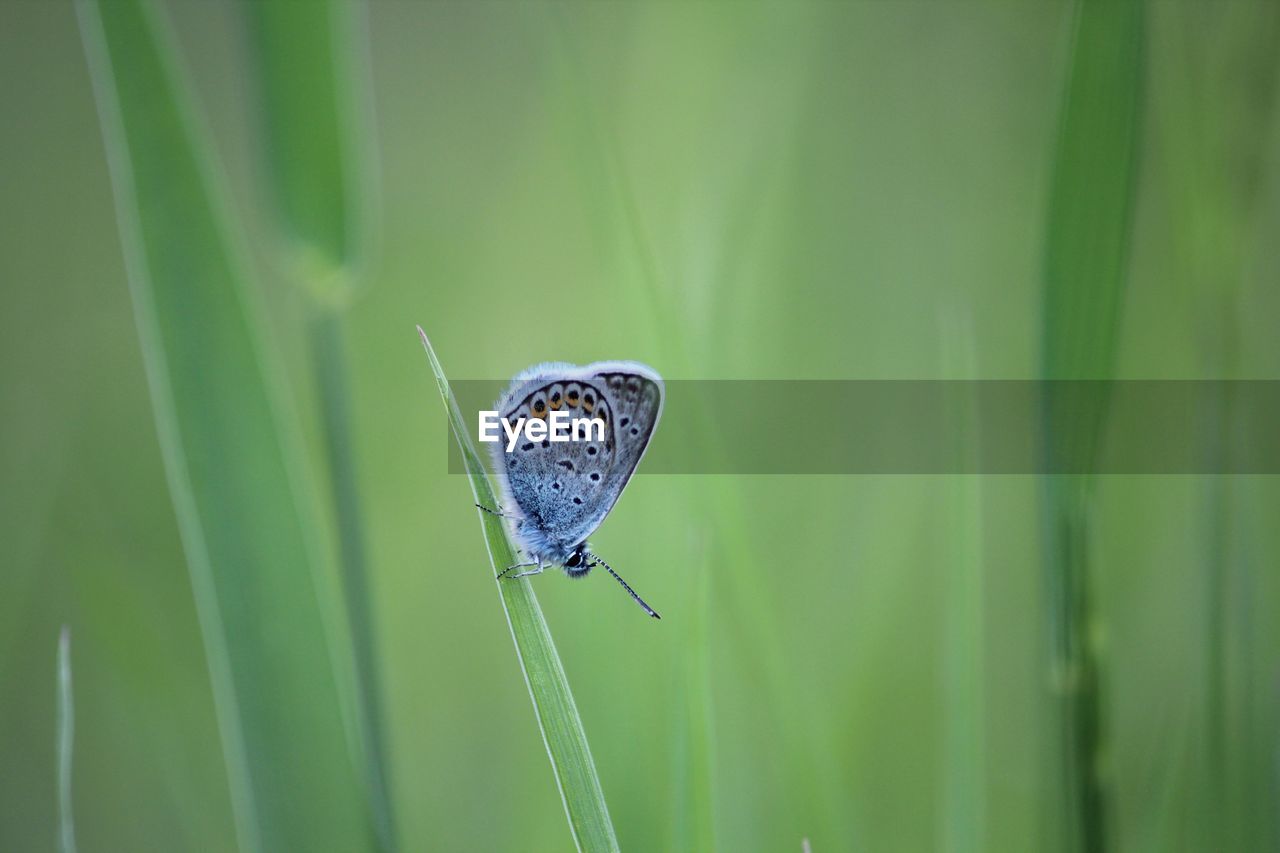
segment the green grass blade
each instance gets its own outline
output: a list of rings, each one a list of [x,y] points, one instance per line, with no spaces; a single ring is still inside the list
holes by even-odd
[[[256,63],[266,163],[263,176],[272,193],[290,252],[290,265],[322,300],[345,300],[355,279],[348,274],[362,248],[364,209],[360,204],[371,178],[363,169],[358,101],[353,88],[359,79],[355,60],[355,17],[363,7],[348,0],[265,0],[244,5]]]
[[[75,853],[76,847],[72,806],[72,767],[74,732],[74,708],[70,654],[70,628],[64,625],[60,634],[57,657],[57,757],[59,848],[60,853]]]
[[[172,50],[172,39],[155,7],[143,0],[81,1],[77,5],[111,170],[134,307],[165,466],[205,642],[240,845],[245,850],[368,849],[371,836],[369,820],[350,757],[314,566],[313,539],[304,525],[295,484],[300,456],[285,428],[271,364],[265,360],[231,222],[215,189],[219,186]]]
[[[1046,379],[1109,379],[1114,374],[1120,309],[1129,251],[1138,139],[1142,61],[1142,6],[1140,0],[1083,0],[1078,10],[1068,86],[1060,122],[1050,197],[1044,271],[1043,363]],[[1079,419],[1100,426],[1105,399],[1100,397]]]
[[[570,825],[575,844],[582,851],[615,851],[618,845],[582,723],[550,632],[528,578],[497,582],[501,600]],[[425,348],[467,470],[476,503],[493,508],[500,506],[451,392],[447,379],[423,329],[417,328]],[[500,518],[477,510],[494,574],[519,561]]]
[[[374,824],[382,850],[396,849],[374,613],[354,447],[343,314],[355,285],[365,217],[361,206],[372,194],[373,177],[361,149],[363,122],[358,103],[370,95],[356,92],[361,64],[356,18],[364,6],[347,0],[318,0],[302,3],[285,0],[265,0],[243,5],[258,74],[264,181],[272,191],[276,217],[287,240],[284,272],[307,294],[306,329],[323,430],[331,509],[337,536],[346,614],[353,654],[355,683],[351,706]]]
[[[1042,374],[1046,379],[1107,380],[1114,378],[1121,306],[1126,283],[1137,159],[1143,58],[1143,8],[1140,0],[1084,0],[1077,9],[1069,80],[1061,116],[1050,196],[1045,254],[1042,327]],[[1109,802],[1103,758],[1105,746],[1101,635],[1090,577],[1090,476],[1049,476],[1045,482],[1045,586],[1049,609],[1051,685],[1054,691],[1054,766],[1061,796],[1049,833],[1065,841],[1068,850],[1104,851],[1109,843]],[[1092,471],[1110,403],[1106,383],[1077,383],[1066,391],[1050,390],[1043,406],[1046,463],[1052,468]]]

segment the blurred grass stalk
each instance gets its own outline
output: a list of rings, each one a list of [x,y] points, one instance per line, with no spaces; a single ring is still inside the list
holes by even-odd
[[[366,211],[374,186],[373,170],[367,167],[365,123],[359,106],[370,102],[356,17],[364,14],[363,4],[349,0],[262,0],[244,5],[250,40],[257,62],[264,172],[284,243],[283,270],[304,295],[310,362],[319,399],[329,491],[328,504],[336,531],[347,623],[354,657],[354,696],[350,700],[374,823],[381,850],[396,849],[376,637],[376,620],[369,587],[369,571],[355,456],[343,316],[358,283],[358,272],[369,235]]]
[[[74,736],[74,707],[70,653],[70,628],[64,624],[60,633],[57,654],[57,702],[56,706],[58,807],[58,850],[62,853],[75,853],[76,848],[72,802],[72,767]]]
[[[684,664],[678,691],[676,734],[673,755],[675,759],[672,792],[672,833],[669,849],[714,852],[717,848],[715,825],[714,738],[714,714],[712,700],[708,626],[710,611],[710,559],[705,536],[691,537],[694,558],[688,564],[689,608],[684,633]]]
[[[1259,236],[1249,225],[1256,217],[1274,134],[1251,132],[1274,114],[1280,64],[1280,13],[1275,4],[1254,4],[1157,7],[1153,29],[1153,73],[1172,81],[1160,137],[1164,142],[1164,177],[1171,189],[1170,221],[1177,268],[1196,300],[1199,351],[1205,374],[1212,378],[1239,378],[1242,369],[1240,311],[1249,301],[1244,285],[1248,260]],[[1257,717],[1257,708],[1268,701],[1257,688],[1257,618],[1252,605],[1258,590],[1247,526],[1240,520],[1250,484],[1237,478],[1210,475],[1203,482],[1205,655],[1204,706],[1204,769],[1198,806],[1206,812],[1199,844],[1234,849],[1269,849],[1267,838],[1275,839],[1275,810],[1266,808],[1262,794],[1268,789],[1273,757],[1245,745],[1269,742],[1272,733]],[[1252,438],[1240,435],[1236,415],[1239,405],[1230,386],[1210,410],[1205,453],[1212,469],[1229,471],[1235,442]],[[1220,33],[1217,38],[1203,39],[1205,30]]]
[[[528,688],[577,849],[591,853],[619,850],[618,844],[582,723],[557,651],[528,578],[495,581],[516,649],[518,660]],[[501,507],[452,394],[445,374],[423,329],[417,327],[468,473],[475,503],[497,510]],[[477,509],[494,575],[518,562],[516,548],[510,543],[502,518]]]
[[[1140,122],[1144,13],[1141,0],[1083,0],[1076,8],[1068,81],[1060,119],[1049,200],[1044,267],[1042,318],[1042,376],[1050,382],[1043,403],[1045,560],[1049,631],[1049,669],[1057,750],[1053,765],[1060,786],[1059,813],[1049,823],[1071,851],[1101,851],[1109,847],[1109,772],[1106,766],[1103,688],[1104,640],[1090,577],[1090,521],[1095,483],[1092,477],[1111,399],[1106,382],[1075,383],[1064,389],[1052,387],[1052,380],[1109,380],[1115,377],[1119,321],[1127,275]]]
[[[756,563],[740,491],[723,477],[702,478],[686,493],[691,518],[710,514],[707,525],[721,534],[711,546],[718,559],[707,560],[708,583],[714,582],[713,567],[718,564],[738,567],[716,589],[733,599],[723,610],[738,617],[737,627],[751,659],[762,669],[767,686],[761,693],[780,735],[773,747],[778,760],[788,766],[789,783],[781,785],[786,814],[801,815],[807,832],[846,840],[855,836],[852,810],[839,801],[840,774],[837,752],[823,742],[816,726],[792,726],[791,721],[813,717],[791,677],[772,597],[760,572],[747,569]],[[678,288],[664,288],[660,268],[627,167],[618,131],[593,107],[590,76],[578,45],[573,16],[557,5],[537,12],[557,53],[558,79],[566,105],[567,139],[580,153],[579,162],[587,192],[596,191],[591,207],[607,213],[593,218],[604,251],[617,259],[621,276],[644,296],[636,315],[645,318],[654,348],[663,347],[662,363],[668,376],[688,377],[693,375],[687,326]],[[716,800],[714,762],[714,728],[696,722],[711,709],[710,680],[692,674],[685,682],[688,711],[678,724],[689,729],[688,749],[701,749],[703,754],[682,756],[694,762],[689,773],[677,767],[678,778],[709,787],[705,792],[690,791],[689,813],[681,818],[679,829],[715,845],[714,804]],[[716,421],[701,405],[691,413],[698,429],[693,438],[708,456],[722,453]],[[709,636],[705,627],[694,637],[703,646],[689,653],[697,659],[709,660]],[[815,796],[804,793],[804,784],[817,779]],[[737,283],[722,279],[729,288]]]
[[[943,787],[943,819],[939,826],[938,849],[959,853],[979,853],[986,850],[986,778],[984,627],[985,572],[983,542],[983,477],[977,473],[981,468],[978,414],[974,396],[968,392],[968,382],[978,377],[976,346],[970,314],[957,308],[939,318],[943,377],[954,381],[948,383],[948,422],[957,425],[952,446],[959,469],[975,472],[947,477],[946,508],[940,515],[946,526],[946,551],[953,557],[945,572],[947,587],[943,652],[946,706],[943,735],[946,760]]]
[[[175,53],[174,38],[159,10],[147,0],[78,0],[77,9],[101,121],[139,334],[166,469],[205,644],[241,850],[368,849],[374,833],[348,749],[341,692],[343,650],[324,619],[330,591],[322,585],[312,519],[305,514],[305,469],[275,367],[262,343],[254,291],[247,284],[241,235],[218,188],[222,186]]]

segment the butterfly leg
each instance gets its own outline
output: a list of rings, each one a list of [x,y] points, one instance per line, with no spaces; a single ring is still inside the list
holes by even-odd
[[[512,517],[498,510],[493,509],[476,502],[475,507],[489,514],[502,518],[512,518]]]
[[[544,564],[539,560],[535,568],[512,576],[513,578],[519,578],[539,574],[544,571]]]
[[[531,566],[539,566],[538,570],[531,573],[536,573],[541,571],[540,562],[525,562],[519,563],[509,566],[496,576],[496,579],[501,579],[516,569]],[[512,577],[520,577],[530,573],[528,572],[515,575]]]

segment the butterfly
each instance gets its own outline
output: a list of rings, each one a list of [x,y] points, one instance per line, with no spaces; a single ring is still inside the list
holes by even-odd
[[[498,442],[490,449],[502,496],[502,511],[479,507],[509,520],[513,539],[530,561],[514,564],[498,575],[500,579],[519,568],[533,567],[510,577],[517,578],[541,573],[547,565],[560,565],[569,577],[585,577],[597,565],[603,566],[651,617],[661,618],[607,563],[591,551],[586,540],[610,513],[645,452],[661,415],[664,392],[663,380],[651,367],[633,361],[608,361],[582,367],[564,363],[544,363],[519,372],[494,408],[510,425],[533,419],[561,421],[565,416],[602,422],[602,427],[578,432],[576,440],[531,439],[527,434],[510,444]]]

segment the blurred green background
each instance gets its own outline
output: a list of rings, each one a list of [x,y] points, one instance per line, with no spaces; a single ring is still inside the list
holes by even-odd
[[[290,177],[265,140],[325,133],[310,105],[288,112],[262,84],[275,38],[247,3],[174,0],[160,7],[191,93],[198,142],[212,154],[248,259],[246,281],[260,307],[261,359],[304,450],[303,504],[323,504],[328,455],[313,337],[315,305],[354,285],[335,322],[348,381],[350,435],[395,835],[402,850],[559,850],[573,845],[491,578],[465,478],[446,474],[447,426],[413,324],[423,324],[451,377],[499,379],[541,360],[640,359],[670,378],[1036,378],[1052,365],[1052,314],[1054,195],[1088,183],[1058,181],[1079,11],[1070,3],[477,3],[380,0],[347,9],[335,34],[340,129],[353,144],[345,221],[310,224],[339,231],[339,262],[286,249],[278,220]],[[649,621],[602,575],[577,584],[549,574],[535,584],[577,701],[621,847],[638,849],[813,850],[1020,850],[1072,848],[1070,775],[1057,771],[1061,742],[1050,634],[1054,542],[1042,536],[1044,485],[1028,477],[637,477],[593,543],[665,618]],[[233,850],[238,842],[207,657],[154,419],[89,67],[72,3],[0,2],[0,556],[0,850],[49,850],[58,828],[55,661],[59,626],[70,624],[75,700],[75,832],[83,850]],[[1089,489],[1087,650],[1102,672],[1086,775],[1105,795],[1104,847],[1123,850],[1280,850],[1280,485],[1274,477],[1105,476]],[[1139,94],[1118,119],[1136,129],[1122,288],[1105,378],[1280,378],[1280,148],[1277,144],[1280,16],[1274,3],[1159,0],[1140,17]],[[323,590],[345,588],[328,558],[318,587],[278,606],[327,611]],[[306,69],[317,104],[335,103],[322,69]],[[164,179],[169,159],[134,163]],[[331,551],[333,529],[305,528]]]

